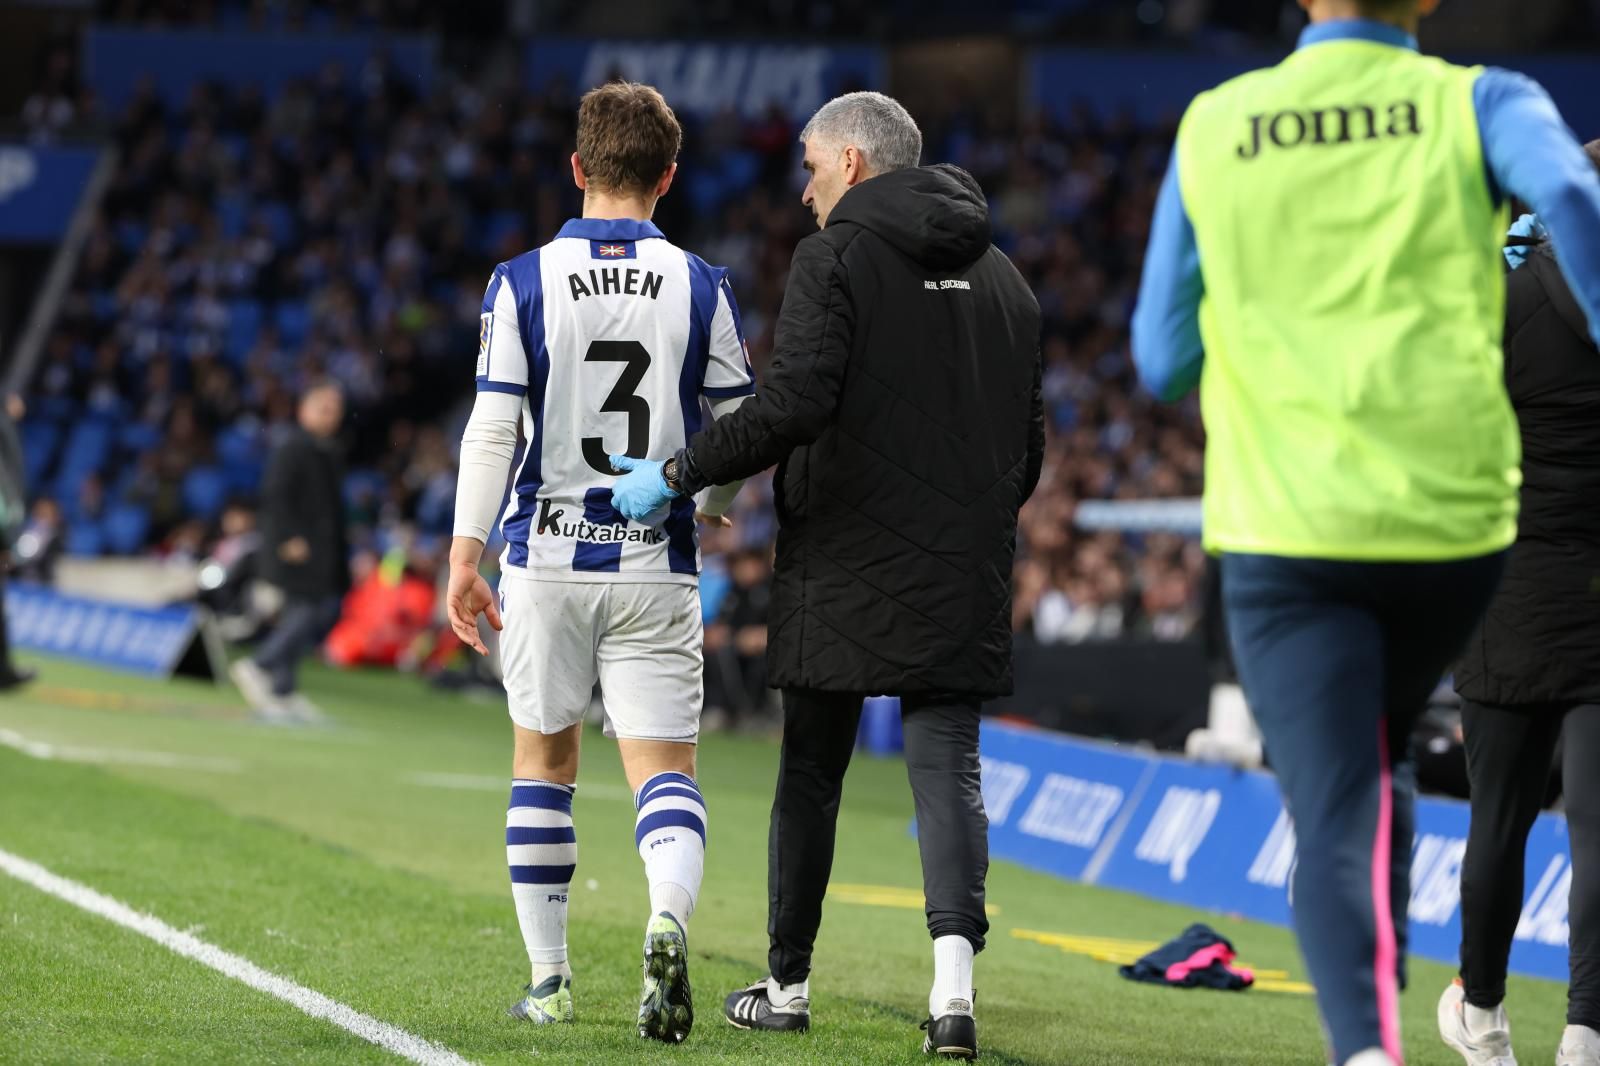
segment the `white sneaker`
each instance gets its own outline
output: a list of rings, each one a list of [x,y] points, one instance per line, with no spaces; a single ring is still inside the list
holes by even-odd
[[[1496,1006],[1489,1026],[1473,1032],[1467,1024],[1464,989],[1459,979],[1449,985],[1439,1000],[1437,1014],[1440,1036],[1447,1045],[1459,1053],[1469,1066],[1517,1066],[1511,1043],[1510,1025],[1503,1004]]]
[[[251,658],[243,658],[233,663],[229,668],[229,674],[245,700],[252,708],[261,711],[276,702],[268,675]]]
[[[1600,1032],[1584,1026],[1567,1025],[1555,1058],[1556,1066],[1600,1066]]]
[[[1395,1060],[1381,1048],[1371,1048],[1359,1053],[1347,1060],[1346,1066],[1395,1066]]]
[[[294,721],[306,724],[323,724],[326,720],[325,714],[313,703],[298,691],[278,698],[278,702]]]

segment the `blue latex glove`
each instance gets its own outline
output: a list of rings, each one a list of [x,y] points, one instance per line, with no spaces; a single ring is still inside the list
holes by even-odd
[[[1508,232],[1508,236],[1548,240],[1548,231],[1534,214],[1524,214],[1513,223]],[[1509,245],[1503,250],[1506,260],[1512,270],[1521,266],[1532,248],[1526,245]]]
[[[679,495],[667,486],[662,475],[663,462],[637,459],[622,455],[611,455],[608,460],[614,469],[625,473],[614,485],[612,491],[613,507],[630,520],[649,525],[658,524],[668,503]]]

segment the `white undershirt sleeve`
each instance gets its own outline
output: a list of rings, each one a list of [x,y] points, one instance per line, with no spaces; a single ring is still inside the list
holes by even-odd
[[[520,395],[491,391],[479,391],[461,442],[455,510],[454,535],[487,542],[501,510],[517,443],[523,400]]]
[[[720,516],[726,513],[744,483],[742,479],[725,485],[709,487],[701,493],[697,499],[697,511],[712,516]],[[713,419],[719,419],[731,413],[750,398],[747,394],[718,399],[708,399]]]

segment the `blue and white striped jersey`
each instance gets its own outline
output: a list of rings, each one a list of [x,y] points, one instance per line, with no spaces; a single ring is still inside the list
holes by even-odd
[[[482,306],[476,387],[524,396],[522,420],[526,450],[501,521],[507,547],[502,565],[554,580],[696,581],[700,568],[693,499],[676,499],[653,527],[628,522],[611,505],[610,452],[660,460],[684,446],[701,425],[702,399],[746,395],[755,390],[735,300],[725,272],[668,242],[653,223],[630,220],[577,219],[566,223],[552,242],[496,267]]]

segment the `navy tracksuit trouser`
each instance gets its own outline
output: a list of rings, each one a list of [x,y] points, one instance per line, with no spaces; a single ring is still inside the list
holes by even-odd
[[[1504,566],[1504,552],[1488,556],[1440,563],[1368,563],[1239,554],[1222,556],[1223,601],[1238,672],[1297,832],[1298,860],[1292,886],[1295,928],[1338,1063],[1368,1048],[1382,1047],[1400,1062],[1398,991],[1403,984],[1406,914],[1409,899],[1415,780],[1408,739],[1433,689],[1465,643],[1492,596]]]

